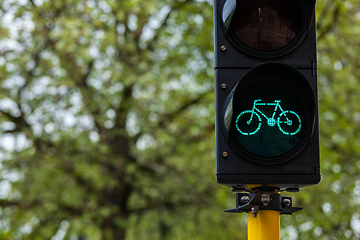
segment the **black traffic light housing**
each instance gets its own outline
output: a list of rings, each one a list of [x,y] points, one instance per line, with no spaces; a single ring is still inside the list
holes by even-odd
[[[282,190],[291,190],[318,183],[320,179],[317,86],[315,0],[215,0],[214,14],[215,20],[215,87],[216,109],[216,142],[217,182],[237,189],[249,189],[263,185],[275,186]]]

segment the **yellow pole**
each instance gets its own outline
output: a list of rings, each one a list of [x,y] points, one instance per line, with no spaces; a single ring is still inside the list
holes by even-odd
[[[257,213],[256,218],[250,211],[248,214],[248,240],[280,240],[280,213],[279,211],[267,210],[261,210]]]

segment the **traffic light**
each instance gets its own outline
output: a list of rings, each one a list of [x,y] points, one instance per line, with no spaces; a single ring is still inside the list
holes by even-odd
[[[299,187],[317,184],[320,180],[317,79],[315,9],[315,0],[215,0],[214,10],[215,50],[216,139],[217,182],[241,191],[261,186],[274,186],[280,190],[297,191]]]

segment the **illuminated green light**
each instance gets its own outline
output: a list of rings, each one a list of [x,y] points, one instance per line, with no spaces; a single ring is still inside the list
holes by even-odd
[[[267,122],[269,126],[274,126],[277,122],[276,123],[275,119],[271,118],[270,119],[269,118]]]
[[[292,135],[292,136],[297,134],[300,130],[302,125],[301,120],[298,114],[293,111],[284,111],[279,115],[278,120],[278,126],[281,132],[286,135]],[[292,122],[287,116],[287,112],[289,116],[290,115],[294,115],[297,118],[299,123],[298,122],[298,127],[295,131],[290,133],[283,130],[283,129],[280,124],[285,124],[289,126],[292,125]],[[282,121],[279,119],[283,116],[285,116],[286,117],[286,121]]]
[[[235,125],[237,129],[241,134],[246,135],[253,135],[257,133],[261,127],[261,119],[259,115],[255,112],[250,110],[246,110],[246,111],[241,112],[238,116],[235,122]],[[256,116],[259,123],[258,124],[254,131],[246,132],[240,129],[239,124],[238,124],[241,117],[245,118],[243,119],[248,119],[250,120],[246,121],[247,125],[250,125],[253,120],[253,116],[255,115]],[[250,115],[250,116],[247,115],[251,114]]]
[[[268,103],[261,103],[261,99],[255,99],[253,105],[252,110],[246,110],[240,113],[237,117],[235,121],[235,125],[237,130],[243,135],[247,135],[248,136],[256,134],[260,129],[262,124],[262,120],[260,116],[266,119],[267,125],[271,127],[277,125],[279,129],[284,135],[288,135],[293,136],[300,132],[302,124],[301,120],[299,116],[296,112],[288,110],[284,111],[280,104],[281,100],[274,100],[274,102]],[[274,106],[274,110],[271,117],[266,116],[257,106]],[[295,131],[288,132],[283,129],[287,126],[292,126],[296,127]],[[277,112],[281,111],[276,121],[274,118]],[[246,122],[246,125],[241,126],[240,122]],[[296,120],[297,118],[298,123],[293,123],[293,120]],[[249,129],[251,122],[254,126]],[[258,118],[254,118],[254,114],[256,117]],[[239,121],[241,117],[242,121]],[[297,124],[299,125],[292,125]]]

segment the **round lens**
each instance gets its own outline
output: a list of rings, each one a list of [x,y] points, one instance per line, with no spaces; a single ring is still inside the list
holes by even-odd
[[[274,51],[284,47],[293,41],[298,35],[300,33],[303,22],[302,8],[299,0],[253,0],[249,1],[237,0],[235,12],[234,13],[229,28],[235,38],[248,47],[260,51]]]
[[[232,133],[238,144],[247,151],[257,156],[271,158],[280,156],[292,150],[299,143],[303,136],[305,131],[306,117],[304,108],[301,100],[296,97],[292,92],[278,85],[266,84],[260,85],[249,88],[242,94],[237,97],[234,101],[235,102],[233,112]]]
[[[315,96],[312,87],[303,73],[288,65],[280,63],[265,63],[253,68],[243,76],[234,89],[230,99],[228,99],[224,109],[225,113],[224,118],[224,133],[229,135],[229,143],[238,153],[243,158],[258,164],[269,165],[279,164],[290,160],[302,151],[307,144],[313,134],[314,118],[316,114]]]

